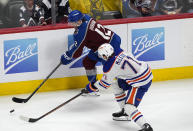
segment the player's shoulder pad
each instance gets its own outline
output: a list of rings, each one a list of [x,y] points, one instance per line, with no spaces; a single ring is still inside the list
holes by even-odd
[[[89,22],[91,19],[91,17],[85,14],[84,18],[85,20],[78,28],[78,33],[81,33],[82,35],[82,32],[85,32],[89,23]]]
[[[91,18],[91,17],[85,14],[85,16],[84,16],[86,20],[86,21],[81,24],[82,25],[77,28],[79,29],[76,29],[76,33],[74,33],[75,42],[76,41],[77,41],[79,45],[84,39],[86,34],[87,34],[87,30],[89,22]]]

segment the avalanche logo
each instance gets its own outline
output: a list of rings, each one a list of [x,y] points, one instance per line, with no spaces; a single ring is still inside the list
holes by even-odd
[[[38,71],[38,49],[37,38],[31,38],[29,39],[11,40],[4,41],[4,66],[5,74],[21,73],[26,72],[33,72]]]
[[[165,58],[165,52],[164,48],[165,40],[165,36],[164,27],[157,27],[159,28],[154,28],[138,29],[132,30],[132,52],[135,57],[139,60],[146,61],[153,61],[164,60]]]
[[[90,50],[90,48],[89,50],[86,46],[85,48],[84,46],[82,54],[79,58],[76,58],[73,62],[73,63],[70,67],[70,68],[74,68],[83,67],[82,62],[85,56],[88,55],[88,54]],[[68,50],[70,50],[73,46],[74,44],[78,44],[74,41],[73,36],[74,35],[68,35]],[[96,65],[97,66],[102,64],[98,62]]]

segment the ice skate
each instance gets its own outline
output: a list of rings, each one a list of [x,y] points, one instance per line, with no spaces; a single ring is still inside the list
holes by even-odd
[[[131,120],[127,114],[125,113],[124,108],[120,111],[112,114],[113,118],[113,120],[118,121],[131,121]]]
[[[138,131],[153,131],[152,127],[147,123],[145,124],[144,124],[142,129]]]

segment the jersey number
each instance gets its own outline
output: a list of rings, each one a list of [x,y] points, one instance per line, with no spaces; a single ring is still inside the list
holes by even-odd
[[[129,66],[132,70],[133,72],[137,73],[136,68],[135,70],[134,66],[128,61],[131,60],[137,64],[140,65],[142,64],[138,62],[131,58],[132,57],[127,56],[127,57],[126,61],[125,59],[121,67],[121,69],[123,69],[124,70],[126,65],[130,65]]]
[[[105,32],[105,28],[100,24],[97,24],[97,28],[95,28],[95,31],[99,34],[106,40],[110,40],[111,36],[111,31],[110,30],[106,31]]]

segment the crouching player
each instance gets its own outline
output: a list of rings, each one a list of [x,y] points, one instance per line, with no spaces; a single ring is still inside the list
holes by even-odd
[[[132,120],[143,129],[139,130],[140,131],[153,131],[152,127],[148,124],[143,116],[143,115],[137,108],[140,103],[141,102],[144,95],[148,90],[152,82],[152,80],[153,76],[150,68],[146,62],[136,60],[132,55],[130,55],[126,54],[122,49],[114,51],[114,49],[110,44],[106,43],[101,45],[98,49],[98,53],[99,57],[105,60],[105,62],[103,66],[103,71],[104,73],[102,79],[95,82],[91,82],[87,85],[85,89],[82,90],[83,93],[94,92],[99,89],[106,89],[110,87],[112,87],[114,91],[115,98],[119,104],[120,108],[121,106],[121,111],[117,113],[113,113],[113,119],[116,120],[124,120],[123,118]]]

